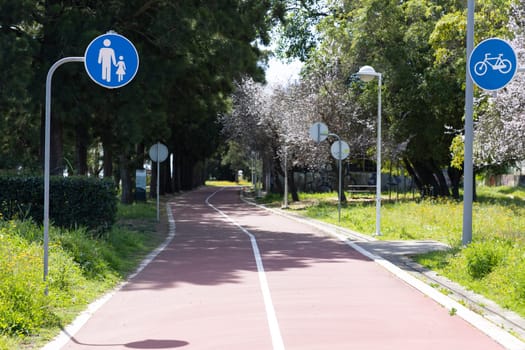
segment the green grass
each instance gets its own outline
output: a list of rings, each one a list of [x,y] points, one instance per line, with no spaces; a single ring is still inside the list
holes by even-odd
[[[42,229],[30,222],[14,221],[0,221],[0,350],[9,349],[30,349],[39,348],[59,332],[60,328],[68,324],[92,301],[105,292],[112,288],[136,267],[138,262],[163,239],[163,235],[156,232],[156,209],[154,203],[146,203],[119,207],[118,223],[102,237],[96,238],[83,229],[69,230],[50,229],[49,270],[47,285],[49,293],[45,296],[46,284],[42,282],[43,267]]]
[[[381,236],[376,237],[383,240],[430,239],[440,241],[451,246],[451,251],[431,253],[415,258],[418,262],[478,293],[482,294],[503,306],[525,316],[525,188],[503,187],[491,188],[481,186],[477,188],[478,201],[473,204],[473,243],[465,248],[461,247],[463,218],[463,203],[452,199],[420,200],[386,201],[386,194],[381,208]],[[369,201],[362,200],[365,196],[357,196],[342,206],[341,220],[338,224],[337,193],[300,194],[300,202],[290,202],[289,210],[319,220],[342,226],[366,234],[373,234],[375,230],[375,202],[372,195],[368,195]],[[269,195],[262,201],[268,205],[275,206],[281,205],[282,197],[277,195]]]
[[[216,180],[209,180],[204,183],[208,186],[219,187],[241,186],[249,186],[253,185],[249,181],[243,180],[239,182],[228,181]]]

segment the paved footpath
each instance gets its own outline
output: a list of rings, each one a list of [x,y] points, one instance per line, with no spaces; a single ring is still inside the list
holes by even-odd
[[[176,226],[175,238],[153,261],[98,309],[61,349],[176,349],[263,350],[269,349],[332,350],[342,349],[371,350],[380,349],[425,350],[504,349],[499,345],[459,317],[450,315],[448,311],[377,264],[338,240],[332,238],[312,227],[242,202],[236,188],[219,189],[206,187],[178,197],[172,205]]]

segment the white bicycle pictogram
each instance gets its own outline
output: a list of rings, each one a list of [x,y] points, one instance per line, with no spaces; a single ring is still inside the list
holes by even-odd
[[[474,71],[476,75],[481,76],[486,74],[489,66],[494,70],[496,70],[503,74],[506,74],[510,72],[512,68],[512,64],[510,60],[502,58],[503,54],[502,53],[495,57],[489,57],[492,53],[486,53],[484,60],[477,62],[474,66]]]

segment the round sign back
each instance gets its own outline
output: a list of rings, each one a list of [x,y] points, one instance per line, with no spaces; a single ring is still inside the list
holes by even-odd
[[[346,159],[349,155],[350,151],[349,146],[345,141],[337,141],[332,144],[331,149],[331,153],[334,158],[338,160],[342,160]]]
[[[311,139],[312,139],[316,142],[319,143],[325,140],[329,134],[327,125],[326,124],[319,122],[315,122],[311,127],[309,131]]]
[[[161,143],[157,143],[150,147],[149,153],[150,159],[155,162],[162,162],[166,160],[168,156],[168,150],[166,146]]]

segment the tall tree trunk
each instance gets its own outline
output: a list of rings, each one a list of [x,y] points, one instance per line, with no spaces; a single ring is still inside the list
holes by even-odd
[[[435,177],[437,178],[438,186],[438,191],[435,193],[439,195],[439,196],[443,196],[447,197],[450,196],[450,193],[448,185],[442,170],[437,166],[436,165],[434,161],[432,159],[432,167],[434,171]]]
[[[45,18],[52,22],[43,26],[42,36],[39,40],[40,44],[40,52],[37,60],[41,63],[43,67],[51,67],[57,60],[60,54],[57,50],[58,43],[55,31],[57,30],[54,22],[58,20],[53,14],[54,8],[60,4],[60,0],[47,0],[43,2],[45,9]],[[64,170],[63,161],[63,140],[62,142],[63,129],[62,122],[58,117],[56,108],[51,107],[51,111],[50,147],[50,175],[62,175]],[[45,140],[45,107],[42,110],[42,138],[41,142],[42,146],[42,154],[44,154]],[[55,85],[55,92],[54,96],[56,97],[58,90]],[[52,95],[51,106],[53,106],[53,93]]]
[[[111,144],[108,142],[103,141],[103,167],[104,177],[108,177],[108,178],[113,176],[113,154]]]
[[[87,175],[88,171],[87,157],[88,151],[88,139],[87,128],[77,123],[75,127],[76,139],[76,175]]]
[[[149,197],[152,198],[156,198],[157,178],[157,163],[152,161],[151,177],[150,184],[150,192]]]
[[[430,196],[436,197],[437,196],[449,196],[450,194],[445,178],[441,170],[435,166],[433,161],[431,160],[423,162],[419,161],[410,162],[408,159],[404,159],[405,166],[407,170],[413,178],[416,185],[423,197]]]
[[[292,197],[292,201],[297,201],[301,200],[299,198],[297,186],[295,180],[295,168],[291,168],[293,169],[289,172],[288,173],[288,182],[290,186],[290,190]]]
[[[181,190],[181,161],[180,163],[181,157],[179,156],[174,154],[173,161],[173,166],[174,172],[172,181],[174,186],[173,188],[175,192],[180,192]]]
[[[337,182],[338,180],[337,189],[338,193],[339,191],[339,181],[341,181],[341,192],[337,195],[341,197],[337,199],[339,199],[341,203],[347,203],[347,200],[345,192],[344,173],[345,171],[344,166],[344,162],[342,162],[341,166],[343,167],[341,173],[341,179],[339,179],[339,168],[337,167],[338,174],[337,175]]]
[[[171,193],[171,186],[169,176],[169,158],[165,161],[160,163],[160,170],[159,175],[160,173],[159,190],[159,195],[164,195],[167,193]],[[150,186],[150,193],[149,198],[156,198],[157,184],[157,162],[152,162],[152,166]]]
[[[421,189],[423,185],[422,184],[415,171],[412,165],[408,159],[407,158],[403,158],[403,162],[405,166],[405,168],[413,180],[415,184],[417,189]]]
[[[463,172],[456,168],[452,167],[448,167],[448,175],[451,181],[452,193],[453,198],[458,199],[460,198],[459,193],[459,187],[462,174],[462,173]]]
[[[168,155],[168,158],[162,163],[161,170],[161,192],[163,195],[167,193],[173,193],[173,192],[170,173],[170,158]]]
[[[52,114],[51,121],[51,130],[50,165],[50,175],[62,175],[64,171],[63,158],[63,125],[60,119]]]
[[[146,157],[145,144],[142,142],[138,144],[136,149],[137,163],[137,169],[144,169],[144,165]]]
[[[193,187],[193,164],[190,160],[186,155],[182,155],[181,158],[182,167],[181,172],[181,189],[184,190],[191,190]]]
[[[121,203],[125,204],[129,204],[133,203],[133,199],[132,190],[133,187],[132,182],[132,177],[130,169],[130,163],[128,155],[120,155],[119,158],[120,177],[121,183]]]
[[[284,180],[284,171],[280,162],[275,162],[273,168],[273,176],[274,180],[273,187],[273,191],[276,193],[283,194],[284,192],[284,185],[282,181],[281,180],[281,176]]]

